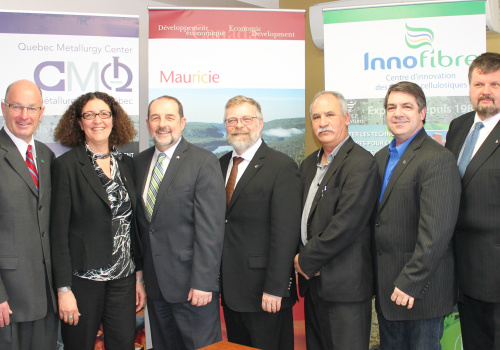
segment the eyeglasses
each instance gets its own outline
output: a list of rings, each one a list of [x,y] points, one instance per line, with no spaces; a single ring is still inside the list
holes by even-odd
[[[240,118],[230,118],[225,120],[225,124],[232,127],[237,125],[240,120],[243,125],[248,125],[252,124],[253,120],[253,119],[257,119],[257,117],[244,117]]]
[[[38,114],[38,113],[42,108],[43,107],[25,106],[24,106],[16,104],[11,104],[4,102],[11,110],[13,114],[17,115],[22,114],[24,109],[26,109],[29,115],[33,116]]]
[[[82,118],[86,120],[92,120],[96,118],[98,116],[100,116],[101,119],[107,119],[111,117],[112,115],[112,113],[108,111],[100,111],[99,113],[89,112],[87,112],[82,114]]]

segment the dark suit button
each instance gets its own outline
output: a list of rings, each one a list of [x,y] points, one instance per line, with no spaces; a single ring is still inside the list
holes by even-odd
[[[228,223],[228,220],[226,218],[225,223]]]
[[[40,212],[41,211],[43,206],[41,204],[39,207]]]
[[[152,229],[148,232],[151,234],[155,233],[154,232],[154,230]]]
[[[375,224],[376,227],[379,227],[380,225],[379,221],[378,223],[377,221]]]
[[[42,232],[41,236],[44,237],[46,236],[46,233],[44,232]]]
[[[378,255],[382,255],[382,251],[380,250],[378,250],[377,253]]]

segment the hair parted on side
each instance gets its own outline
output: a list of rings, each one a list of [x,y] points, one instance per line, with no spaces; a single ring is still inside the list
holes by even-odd
[[[241,95],[237,95],[229,100],[226,104],[225,107],[225,112],[224,121],[226,117],[226,112],[228,108],[239,105],[244,103],[248,103],[254,106],[255,112],[256,115],[258,119],[263,119],[263,117],[260,104],[255,100],[251,98]]]
[[[486,52],[475,58],[471,64],[469,68],[468,76],[469,84],[471,83],[473,72],[475,68],[481,74],[485,74],[493,72],[500,70],[500,54],[491,52]]]
[[[83,130],[81,130],[77,120],[81,118],[83,108],[90,100],[99,99],[106,103],[109,107],[112,114],[113,127],[109,139],[109,147],[122,146],[132,141],[134,137],[137,133],[130,117],[113,97],[103,92],[96,92],[87,93],[79,97],[74,101],[63,115],[55,130],[54,139],[63,145],[69,147],[74,147],[85,142],[85,135]]]

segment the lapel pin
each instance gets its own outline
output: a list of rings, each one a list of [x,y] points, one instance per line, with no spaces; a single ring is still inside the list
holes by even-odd
[[[127,180],[125,176],[124,179],[125,183]]]
[[[498,138],[495,142],[497,145],[499,142]]]
[[[406,164],[406,160],[403,160],[403,164]]]
[[[255,165],[254,168],[258,168],[259,166],[260,165]]]
[[[180,156],[176,156],[176,159],[180,159]]]
[[[44,163],[44,160],[42,159],[41,158],[41,162]],[[497,142],[498,144],[498,139]]]

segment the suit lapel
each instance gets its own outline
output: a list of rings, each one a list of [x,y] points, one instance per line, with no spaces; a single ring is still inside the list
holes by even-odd
[[[322,156],[323,151],[321,148],[320,150],[316,152],[317,156],[316,158],[316,162],[310,166],[307,166],[305,176],[303,190],[302,206],[304,206],[307,200],[308,194],[312,183],[316,175],[317,169],[317,165]]]
[[[398,162],[384,192],[379,208],[380,209],[382,208],[390,195],[393,189],[399,178],[407,167],[411,162],[415,156],[415,150],[420,148],[427,135],[424,129],[422,128],[415,137],[410,143]],[[383,174],[382,175],[382,182],[383,180]],[[384,170],[385,173],[385,167]]]
[[[3,128],[0,132],[0,147],[6,152],[5,157],[6,160],[25,182],[33,193],[37,198],[39,194],[34,184],[33,179],[30,174],[25,162],[18,149],[12,140],[7,134]]]
[[[264,166],[265,162],[266,155],[268,147],[263,140],[261,145],[248,165],[243,174],[237,183],[227,210],[229,212],[245,187],[251,180],[260,170]],[[226,172],[227,174],[227,167]]]
[[[146,209],[143,197],[144,192],[146,188],[149,184],[146,184],[146,180],[147,180],[152,159],[155,151],[155,147],[151,147],[145,151],[144,155],[141,154],[141,156],[136,164],[135,168],[135,172],[138,174],[137,179],[136,187],[137,191],[140,201],[139,200],[145,211]]]
[[[75,147],[78,159],[81,166],[81,170],[82,174],[93,190],[108,206],[110,205],[108,197],[106,192],[95,170],[93,165],[86,152],[84,145],[80,145]]]
[[[176,175],[182,163],[186,157],[186,152],[189,146],[188,142],[183,138],[182,138],[179,144],[175,150],[170,160],[167,168],[165,171],[164,176],[161,183],[156,200],[151,220],[153,220],[157,212],[159,207],[162,200],[165,196],[170,185],[170,184]]]
[[[231,152],[224,156],[220,159],[221,168],[223,175],[224,182],[226,180],[229,163],[232,157],[232,152]]]
[[[476,153],[471,160],[467,167],[462,180],[463,187],[465,188],[468,184],[473,176],[477,171],[498,147],[500,144],[500,121],[494,128],[480,147]]]
[[[323,192],[331,178],[335,174],[337,170],[345,159],[350,151],[351,151],[354,145],[354,142],[350,137],[339,150],[337,154],[334,158],[320,184],[314,198],[309,212],[309,216],[308,220],[313,216],[314,212]]]
[[[35,141],[35,145],[37,162],[37,169],[39,180],[39,200],[42,201],[47,191],[49,191],[51,187],[50,168],[50,159],[51,155],[42,147],[38,141]]]
[[[458,129],[456,137],[455,136],[456,141],[450,149],[457,159],[459,158],[460,152],[472,125],[475,117],[475,113],[471,113],[464,122],[464,125],[462,126]]]

